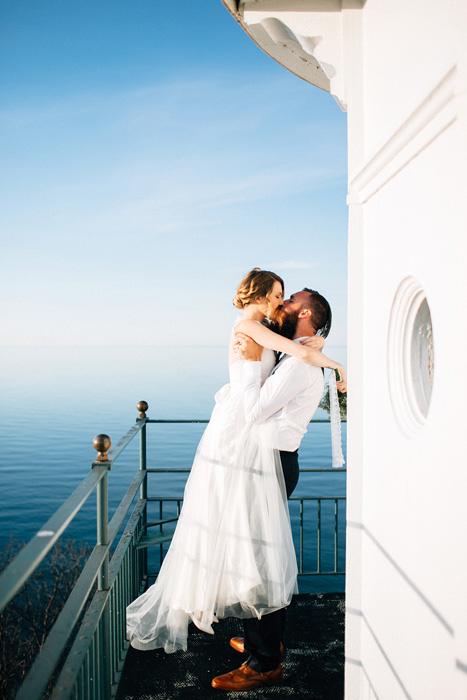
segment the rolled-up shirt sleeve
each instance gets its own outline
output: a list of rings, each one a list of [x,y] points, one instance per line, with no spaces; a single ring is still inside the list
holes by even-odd
[[[283,361],[283,365],[280,369],[269,376],[261,388],[261,362],[248,362],[244,368],[243,381],[244,407],[246,422],[254,424],[261,423],[283,408],[286,404],[307,388],[309,379],[305,364],[294,358],[288,358]]]

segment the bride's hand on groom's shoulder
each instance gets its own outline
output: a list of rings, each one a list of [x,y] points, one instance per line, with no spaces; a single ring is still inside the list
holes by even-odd
[[[347,391],[347,374],[345,368],[341,365],[340,365],[338,370],[340,375],[340,380],[336,381],[336,385],[337,389],[340,393],[346,393]]]
[[[252,361],[260,361],[263,349],[263,347],[258,344],[249,336],[238,331],[235,335],[235,341],[233,347],[236,354],[242,359]]]
[[[312,347],[320,350],[324,347],[325,343],[325,339],[320,336],[310,336],[300,340],[300,343],[309,347]]]

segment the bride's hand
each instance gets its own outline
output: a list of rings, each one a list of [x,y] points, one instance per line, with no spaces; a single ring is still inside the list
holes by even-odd
[[[342,365],[338,365],[338,371],[341,378],[339,381],[336,381],[336,386],[338,391],[342,393],[346,393],[347,391],[347,376],[346,371]]]
[[[235,341],[233,345],[233,348],[236,354],[242,359],[250,361],[260,361],[262,355],[263,347],[255,342],[251,337],[238,331],[235,335]]]
[[[325,339],[320,336],[311,336],[304,338],[299,341],[301,344],[321,350],[325,344]]]

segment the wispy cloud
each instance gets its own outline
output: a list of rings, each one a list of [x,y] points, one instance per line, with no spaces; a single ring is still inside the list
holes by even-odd
[[[299,269],[310,269],[317,266],[308,262],[293,260],[287,260],[289,261],[274,262],[269,264],[270,268],[275,270],[282,269],[290,270]]]
[[[37,235],[117,237],[137,234],[143,237],[199,229],[216,219],[222,227],[232,209],[255,203],[268,210],[279,198],[291,197],[338,185],[346,178],[346,165],[335,142],[335,133],[323,131],[320,139],[303,139],[301,114],[306,113],[310,136],[316,131],[302,92],[283,79],[266,83],[253,77],[240,84],[233,76],[214,74],[197,81],[174,80],[133,89],[97,94],[72,95],[52,104],[34,102],[14,114],[4,114],[3,125],[10,130],[10,143],[17,142],[12,149],[9,173],[11,188],[16,192],[27,190],[34,216],[33,227]],[[16,205],[11,207],[12,232],[30,229]],[[277,103],[278,91],[286,96]],[[315,115],[315,121],[322,124],[322,117]]]
[[[228,314],[234,287],[246,271],[257,265],[275,270],[285,278],[290,289],[301,288],[313,277],[313,288],[324,288],[320,275],[321,242],[332,234],[336,192],[344,199],[346,178],[345,129],[332,129],[330,123],[342,117],[332,102],[332,111],[320,113],[303,86],[294,80],[268,80],[204,74],[203,81],[176,80],[133,90],[75,94],[55,102],[37,99],[0,115],[0,122],[5,134],[4,228],[7,240],[2,251],[6,269],[1,281],[7,290],[15,285],[18,259],[28,281],[11,307],[11,325],[20,317],[23,328],[25,307],[32,322],[45,309],[58,337],[88,337],[87,318],[97,318],[101,308],[113,309],[129,328],[142,327],[147,334],[147,320],[158,309],[162,317],[152,333],[159,336],[171,328],[173,304],[185,305],[187,288],[197,309],[212,295]],[[200,315],[194,314],[187,323],[193,336],[200,335]],[[222,327],[224,310],[215,321],[209,317],[209,328]],[[132,304],[144,287],[144,300],[137,310]],[[319,237],[312,232],[323,229],[320,216],[330,223]],[[60,308],[67,299],[67,323]],[[168,289],[172,303],[163,308]]]

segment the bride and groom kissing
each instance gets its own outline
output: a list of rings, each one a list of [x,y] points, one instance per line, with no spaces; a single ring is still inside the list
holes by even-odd
[[[317,292],[306,288],[283,301],[284,283],[275,273],[254,268],[240,283],[233,305],[242,310],[242,316],[233,328],[229,348],[230,383],[216,395],[216,406],[198,448],[185,490],[183,506],[175,534],[155,584],[127,608],[128,635],[133,647],[141,650],[163,648],[168,653],[187,648],[188,623],[192,621],[201,630],[213,634],[212,624],[225,616],[243,619],[244,637],[231,639],[231,646],[249,655],[240,668],[213,679],[212,686],[222,690],[246,690],[279,683],[282,678],[283,640],[286,608],[296,590],[297,568],[287,502],[298,481],[298,447],[319,402],[324,388],[323,367],[340,370],[341,380],[337,386],[342,391],[346,390],[345,372],[342,366],[323,355],[320,349],[331,325],[331,312],[328,302]],[[264,319],[274,320],[268,328]],[[277,362],[275,352],[284,354]]]

